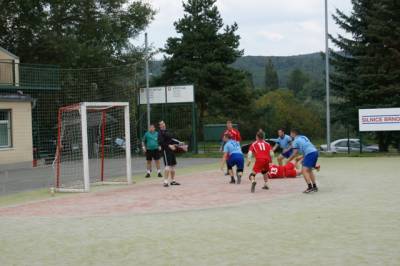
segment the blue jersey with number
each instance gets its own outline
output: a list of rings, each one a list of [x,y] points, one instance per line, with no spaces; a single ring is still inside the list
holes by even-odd
[[[289,135],[285,134],[282,138],[280,137],[278,137],[276,142],[280,147],[281,148],[284,150],[289,148],[291,141],[292,143],[292,139]]]
[[[299,136],[296,136],[292,144],[293,149],[297,149],[305,156],[313,152],[316,152],[317,150],[315,147],[307,137],[302,135],[297,135]]]
[[[223,151],[229,155],[237,153],[238,154],[242,154],[242,151],[239,142],[238,142],[234,140],[230,140],[225,143]]]

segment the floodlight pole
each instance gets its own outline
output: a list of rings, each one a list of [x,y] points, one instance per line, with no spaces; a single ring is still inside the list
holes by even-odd
[[[331,152],[331,133],[330,102],[330,80],[329,59],[329,41],[328,20],[328,0],[325,0],[325,64],[326,86],[326,128],[327,148],[327,152]]]
[[[148,35],[146,31],[145,36],[145,62],[146,88],[146,96],[147,114],[147,128],[151,127],[150,126],[150,121],[151,117],[150,113],[151,111],[150,106],[150,102],[149,75],[149,62],[148,43]]]

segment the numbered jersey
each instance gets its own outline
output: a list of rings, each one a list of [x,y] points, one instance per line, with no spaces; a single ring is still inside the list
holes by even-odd
[[[274,165],[270,165],[268,173],[268,177],[273,179],[274,178],[284,178],[285,176],[285,168],[284,166]]]
[[[270,153],[272,148],[271,148],[270,144],[266,142],[263,140],[258,140],[254,142],[253,142],[249,149],[255,157],[257,159],[261,159],[268,160],[270,163],[271,161]]]

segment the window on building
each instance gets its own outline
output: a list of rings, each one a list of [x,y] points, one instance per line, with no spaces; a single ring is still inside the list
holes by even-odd
[[[9,110],[0,110],[0,148],[7,148],[12,147],[11,128],[11,111]]]

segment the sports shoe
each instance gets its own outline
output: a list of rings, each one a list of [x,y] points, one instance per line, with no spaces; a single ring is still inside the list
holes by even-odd
[[[306,194],[307,194],[315,192],[314,188],[308,188],[304,191],[302,192]]]
[[[162,178],[164,176],[159,172],[157,176],[160,178]]]
[[[150,178],[150,173],[147,173],[145,176],[145,178]]]
[[[169,184],[172,186],[176,185],[174,186],[178,185],[182,185],[181,184],[175,181],[173,181]]]
[[[163,186],[165,187],[169,187],[169,184],[168,183],[164,183]]]
[[[235,183],[240,184],[241,182],[241,176],[238,175],[237,178],[237,182]]]
[[[262,189],[267,190],[269,190],[269,186],[265,184],[262,188]]]
[[[256,182],[252,182],[251,189],[251,193],[254,193],[255,192],[255,188],[257,183]]]
[[[318,187],[313,187],[313,191],[316,192],[318,192]]]
[[[235,179],[230,179],[232,180],[228,183],[232,184],[235,184],[236,183]]]

